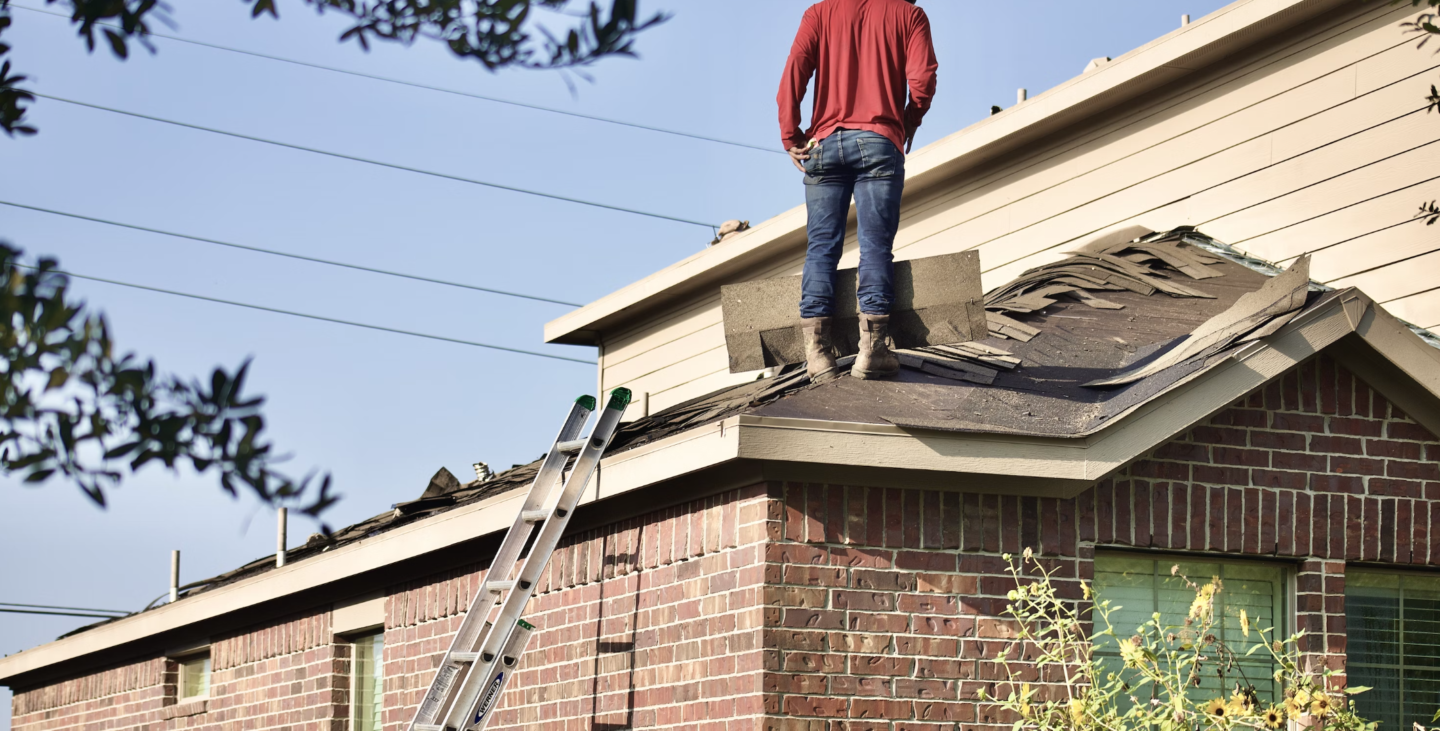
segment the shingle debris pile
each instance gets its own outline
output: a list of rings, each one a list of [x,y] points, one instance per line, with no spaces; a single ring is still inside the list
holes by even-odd
[[[1274,334],[1302,310],[1339,295],[1309,285],[1307,260],[1298,260],[1289,272],[1273,277],[1258,271],[1231,250],[1188,226],[1162,233],[1131,229],[1101,238],[988,293],[984,301],[990,317],[989,337],[981,341],[902,352],[902,373],[892,381],[868,381],[850,378],[798,389],[748,413],[764,416],[897,425],[903,428],[1062,437],[1085,436],[1197,373],[1215,365],[1249,341]],[[938,378],[935,356],[959,352],[991,371],[978,378]]]

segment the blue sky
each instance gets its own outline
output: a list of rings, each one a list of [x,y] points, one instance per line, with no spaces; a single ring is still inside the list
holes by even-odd
[[[591,301],[700,250],[712,236],[708,229],[538,198],[279,148],[43,100],[31,112],[39,137],[0,141],[0,199],[218,239],[580,302]],[[764,220],[803,202],[799,176],[783,156],[581,120],[159,40],[156,56],[139,50],[122,64],[103,51],[88,55],[65,20],[16,9],[11,58],[44,93],[373,159],[703,221]],[[477,459],[502,469],[542,453],[570,400],[595,386],[593,367],[325,324],[78,280],[73,290],[107,313],[119,344],[180,375],[197,375],[253,357],[251,389],[267,395],[271,434],[295,471],[329,470],[345,498],[326,518],[341,526],[416,497],[442,464],[464,480]],[[572,93],[559,73],[486,71],[435,46],[360,48],[335,42],[344,21],[281,1],[281,21],[249,21],[247,4],[173,0],[176,35],[327,65],[779,148],[774,98],[783,62],[807,0],[645,0],[641,9],[671,11],[674,19],[638,39],[639,59],[606,60]],[[102,512],[59,480],[35,489],[0,477],[0,601],[137,610],[166,590],[169,550],[183,551],[182,582],[210,576],[274,551],[274,514],[248,498],[229,499],[212,480],[155,469],[131,479]],[[541,344],[542,325],[568,308],[309,264],[0,206],[0,237],[33,253],[56,255],[74,272],[375,324],[582,358],[592,349]],[[969,126],[1026,86],[1033,96],[1079,73],[1092,57],[1119,55],[1176,28],[1183,12],[1198,18],[1224,5],[1218,0],[1092,0],[1083,3],[928,0],[940,65],[938,95],[916,146]],[[0,613],[0,655],[36,646],[89,620]],[[292,519],[291,542],[301,543],[314,526]]]

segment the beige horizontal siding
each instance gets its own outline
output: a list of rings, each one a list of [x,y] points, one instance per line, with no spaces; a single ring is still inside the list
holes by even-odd
[[[1398,299],[1384,304],[1385,309],[1401,319],[1425,328],[1435,328],[1440,327],[1440,289],[1434,289],[1425,292]]]
[[[1390,264],[1356,274],[1323,280],[1336,288],[1355,287],[1367,292],[1388,292],[1390,301],[1426,291],[1440,284],[1440,251],[1430,251],[1410,257],[1399,259]],[[1428,239],[1440,235],[1440,231],[1433,227],[1425,228],[1420,220],[1415,220],[1375,233],[1353,242],[1361,254],[1369,250],[1396,251],[1417,242],[1411,231],[1397,231],[1401,226],[1409,225],[1424,229],[1427,238],[1419,239],[1422,244],[1419,248],[1429,250]],[[1440,193],[1436,193],[1434,198],[1440,198]],[[1425,276],[1416,276],[1417,272]]]
[[[1287,45],[1243,59],[1155,95],[1148,104],[1091,125],[906,202],[896,243],[897,259],[910,259],[978,248],[989,289],[1099,233],[1137,222],[1158,230],[1188,223],[1260,257],[1280,261],[1313,251],[1316,276],[1339,284],[1354,278],[1377,300],[1393,299],[1391,311],[1413,311],[1416,318],[1440,321],[1440,296],[1413,280],[1425,272],[1386,269],[1440,249],[1429,242],[1440,229],[1407,223],[1422,199],[1440,198],[1440,188],[1429,173],[1440,167],[1440,126],[1421,110],[1440,58],[1416,48],[1396,24],[1410,16],[1409,9],[1380,6],[1337,21]],[[652,411],[755,376],[728,373],[717,292],[620,333],[607,334],[602,378],[606,389],[623,384],[649,393]],[[796,255],[745,278],[798,274],[803,262]],[[858,257],[852,229],[841,266],[855,266]]]

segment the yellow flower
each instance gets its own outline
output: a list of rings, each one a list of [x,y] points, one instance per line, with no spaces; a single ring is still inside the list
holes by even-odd
[[[1237,693],[1231,696],[1229,703],[1230,708],[1233,716],[1239,716],[1248,715],[1251,710],[1250,698]]]
[[[1188,617],[1194,620],[1202,622],[1208,622],[1212,616],[1214,595],[1217,589],[1216,584],[1212,582],[1203,586],[1197,591],[1196,596],[1188,613]]]
[[[1248,638],[1250,631],[1250,622],[1246,610],[1241,609],[1240,616],[1240,622],[1242,630],[1244,636]]]
[[[1140,667],[1143,659],[1142,653],[1139,647],[1140,642],[1140,638],[1137,636],[1128,640],[1121,640],[1119,643],[1119,648],[1125,667],[1130,668],[1136,668]]]
[[[1304,690],[1298,690],[1295,696],[1295,702],[1302,707],[1308,707],[1312,699],[1310,694]]]
[[[1267,728],[1274,729],[1278,729],[1285,721],[1285,713],[1281,708],[1274,706],[1270,706],[1262,715],[1262,721]]]
[[[1079,698],[1074,698],[1070,700],[1068,708],[1070,717],[1074,723],[1078,725],[1083,723],[1086,713],[1084,701]]]
[[[1310,705],[1310,712],[1314,715],[1323,717],[1329,713],[1332,708],[1331,699],[1327,696],[1322,694],[1314,697]]]
[[[1211,700],[1207,705],[1205,713],[1213,720],[1222,720],[1226,719],[1231,715],[1231,711],[1223,699],[1217,698]]]
[[[1293,720],[1299,720],[1305,711],[1305,707],[1299,703],[1293,698],[1286,698],[1285,705],[1286,715]]]

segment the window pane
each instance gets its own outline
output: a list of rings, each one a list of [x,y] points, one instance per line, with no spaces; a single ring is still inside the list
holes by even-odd
[[[199,656],[192,656],[181,661],[181,698],[193,698],[205,696],[208,692],[211,661],[210,656],[207,654]]]
[[[1440,578],[1375,572],[1351,571],[1346,578],[1347,670],[1350,685],[1370,686],[1372,690],[1354,697],[1361,717],[1381,722],[1382,729],[1407,729],[1417,722],[1428,726],[1440,703]]]
[[[1185,584],[1185,578],[1201,586],[1219,577],[1223,587],[1215,605],[1217,616],[1215,633],[1237,653],[1237,674],[1230,682],[1241,677],[1255,686],[1260,698],[1273,702],[1280,697],[1280,690],[1273,680],[1274,664],[1267,655],[1244,656],[1245,650],[1260,640],[1254,629],[1277,629],[1276,635],[1284,637],[1285,599],[1286,595],[1285,574],[1282,568],[1263,565],[1141,559],[1100,556],[1095,559],[1095,589],[1098,599],[1112,602],[1111,622],[1117,634],[1124,638],[1159,611],[1162,625],[1177,628],[1182,627],[1195,597],[1195,590]],[[1206,674],[1194,692],[1197,697],[1213,697],[1221,693],[1221,679]],[[1096,652],[1106,659],[1106,669],[1120,667],[1113,641],[1102,641]],[[1253,634],[1245,638],[1239,619],[1242,609],[1250,619]],[[1171,574],[1172,566],[1179,566],[1176,575]]]
[[[383,633],[377,633],[358,638],[354,642],[353,694],[352,715],[353,731],[379,731],[382,727],[383,683]]]

